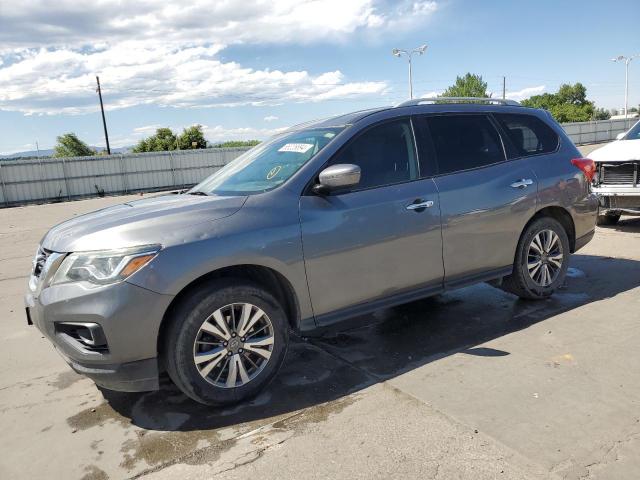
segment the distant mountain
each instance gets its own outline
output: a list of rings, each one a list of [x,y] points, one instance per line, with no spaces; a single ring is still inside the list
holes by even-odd
[[[46,149],[48,150],[41,149],[39,152],[35,150],[27,151],[16,152],[11,154],[0,155],[0,159],[19,158],[43,158],[52,157],[54,153],[54,149]],[[112,148],[111,151],[113,153],[125,153],[130,151],[134,147],[121,147],[119,148]],[[104,147],[98,147],[92,146],[91,148],[99,152],[106,150]]]
[[[9,158],[30,157],[38,157],[38,152],[40,157],[45,157],[52,156],[54,152],[53,148],[48,150],[32,151],[26,151],[11,153],[13,154],[0,155],[0,158]]]

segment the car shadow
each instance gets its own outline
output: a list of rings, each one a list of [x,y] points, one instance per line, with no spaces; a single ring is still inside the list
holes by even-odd
[[[606,225],[602,225],[598,227],[607,230],[613,230],[622,232],[633,233],[640,233],[640,217],[627,216],[623,216],[615,225],[608,226]]]
[[[139,394],[122,393],[103,390],[104,397],[113,409],[139,427],[162,431],[212,430],[279,416],[329,402],[455,353],[484,357],[483,362],[511,353],[478,345],[546,320],[563,312],[622,293],[640,285],[640,261],[585,255],[573,255],[566,284],[552,298],[542,301],[524,301],[484,283],[360,317],[363,326],[339,333],[331,333],[316,339],[294,338],[282,369],[268,388],[253,400],[232,407],[214,408],[201,405],[183,395],[167,378],[162,379],[160,391]]]

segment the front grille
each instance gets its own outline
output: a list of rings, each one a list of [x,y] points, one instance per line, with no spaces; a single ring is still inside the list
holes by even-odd
[[[619,185],[636,186],[638,182],[638,162],[631,162],[633,163],[611,164],[601,164],[599,173],[600,175],[599,183],[606,185]]]
[[[46,262],[52,251],[39,247],[37,253],[33,262],[33,275],[37,278],[39,278],[42,272]]]
[[[640,208],[640,196],[613,196],[609,198],[609,208],[613,209],[618,208],[624,209],[625,208],[632,209],[636,209]]]

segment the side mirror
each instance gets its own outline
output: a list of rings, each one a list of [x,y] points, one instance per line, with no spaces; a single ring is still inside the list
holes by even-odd
[[[625,136],[626,132],[623,132],[616,135],[616,140],[620,140]]]
[[[313,186],[313,192],[320,194],[325,194],[334,190],[343,189],[356,186],[360,182],[361,170],[359,166],[351,164],[338,164],[327,167],[319,173],[319,183]]]

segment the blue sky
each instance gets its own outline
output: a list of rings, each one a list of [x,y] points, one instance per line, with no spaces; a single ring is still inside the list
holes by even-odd
[[[57,1],[55,8],[43,0],[25,0],[16,6],[0,0],[0,153],[35,149],[36,139],[42,149],[53,147],[57,135],[72,131],[94,146],[105,144],[94,85],[96,73],[101,77],[112,146],[129,146],[161,125],[179,129],[197,123],[204,125],[208,140],[264,138],[277,130],[305,120],[380,105],[397,103],[407,97],[407,61],[391,56],[391,48],[411,48],[427,43],[427,53],[414,61],[414,95],[441,91],[466,71],[481,74],[493,92],[501,92],[502,75],[506,75],[508,96],[518,99],[544,91],[555,91],[561,83],[581,81],[587,86],[588,96],[603,108],[620,108],[624,100],[624,66],[610,61],[614,55],[640,54],[640,1],[538,1],[534,2],[449,0],[368,0],[295,2],[291,0],[244,2],[189,2],[189,6],[150,0],[142,6],[104,2],[91,6],[68,0]],[[630,105],[640,104],[640,57],[630,64]]]

